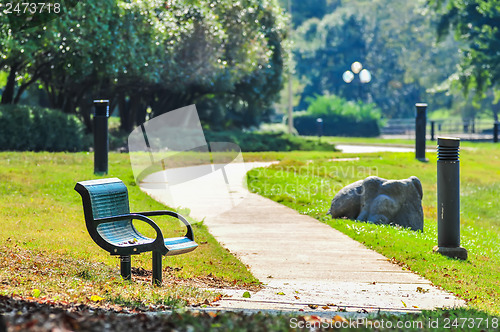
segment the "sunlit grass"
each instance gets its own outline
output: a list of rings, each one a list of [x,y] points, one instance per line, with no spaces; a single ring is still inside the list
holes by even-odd
[[[415,147],[415,142],[414,135],[408,135],[405,137],[398,138],[364,137],[350,137],[328,136],[321,137],[321,141],[327,142],[331,144],[338,144],[347,145],[351,144],[356,145],[386,145],[406,147],[412,148]],[[462,141],[460,146],[467,148],[492,145],[491,142],[478,143],[473,141]],[[436,134],[434,141],[427,139],[426,144],[426,149],[435,149],[437,145],[437,138],[441,136],[449,137],[454,135],[440,135]],[[303,138],[315,141],[317,141],[318,137],[308,136],[302,136]]]
[[[465,261],[455,260],[433,253],[432,248],[437,244],[436,207],[436,155],[431,153],[427,155],[429,162],[423,163],[416,161],[413,153],[378,153],[359,155],[360,160],[340,161],[332,161],[332,154],[314,155],[301,154],[301,158],[282,156],[280,164],[264,169],[251,170],[248,177],[249,188],[254,191],[326,223],[379,252],[401,265],[426,277],[436,285],[456,294],[467,301],[470,307],[498,315],[500,311],[500,255],[498,249],[500,245],[500,202],[497,197],[500,187],[500,147],[489,144],[476,144],[461,152],[461,244],[469,250],[469,259]],[[403,179],[414,175],[420,178],[424,192],[423,204],[425,219],[423,233],[389,226],[382,226],[346,220],[332,220],[326,213],[335,194],[341,187],[371,175],[376,175],[389,179]]]
[[[163,303],[167,298],[181,298],[194,302],[193,293],[199,298],[213,298],[213,295],[186,288],[170,289],[167,282],[161,290],[151,288],[147,285],[131,284],[126,286],[134,290],[129,293],[116,291],[113,295],[103,296],[104,289],[120,287],[119,260],[96,245],[89,236],[85,226],[81,197],[73,189],[77,181],[99,178],[93,174],[93,155],[88,153],[21,153],[5,152],[0,154],[0,244],[3,257],[0,263],[0,293],[6,294],[13,293],[29,295],[34,287],[38,287],[46,297],[80,300],[91,291],[70,293],[71,283],[80,280],[76,266],[81,263],[89,269],[95,277],[87,289],[93,289],[109,301],[115,301],[121,293],[121,302],[141,298],[146,301]],[[202,223],[194,223],[193,229],[199,248],[189,254],[163,258],[164,278],[191,278],[213,276],[238,285],[254,284],[259,283],[247,270],[243,264],[217,243]],[[118,177],[128,186],[131,211],[163,210],[167,208],[143,193],[135,184],[127,154],[109,153],[109,177]],[[26,262],[18,272],[8,270],[12,266],[6,253],[17,250],[23,252]],[[30,273],[30,267],[34,268],[36,257],[44,257],[37,269],[53,269],[53,265],[60,259],[68,263],[58,265],[57,271],[48,278],[44,274]],[[132,256],[132,266],[151,270],[151,253]],[[166,219],[156,218],[165,234],[175,235],[182,231],[177,223],[169,223]],[[17,284],[15,278],[21,278]],[[157,294],[163,294],[156,299]]]

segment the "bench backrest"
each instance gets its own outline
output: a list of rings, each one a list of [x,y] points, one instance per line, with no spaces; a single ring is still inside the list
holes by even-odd
[[[121,180],[115,179],[118,181],[103,181],[99,180],[98,184],[93,181],[79,182],[84,185],[88,191],[90,196],[92,213],[94,219],[126,214],[130,213],[128,194],[127,188]]]
[[[130,212],[127,187],[119,178],[112,178],[108,179],[103,179],[78,182],[74,189],[82,196],[86,225],[91,236],[99,245],[100,239],[95,238],[99,235],[107,241],[111,243],[118,242],[129,237],[133,239],[136,235],[136,231],[132,224],[132,220],[125,220],[107,223],[96,226],[95,219],[127,214]]]

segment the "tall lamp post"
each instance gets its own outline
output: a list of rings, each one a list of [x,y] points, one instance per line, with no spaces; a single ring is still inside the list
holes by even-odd
[[[291,134],[293,133],[293,102],[292,79],[292,58],[293,54],[290,50],[289,58],[288,75],[288,133]],[[292,9],[291,0],[288,0],[288,9],[290,17],[290,39],[293,28],[292,13]]]
[[[357,61],[351,64],[351,70],[348,70],[343,73],[342,78],[345,82],[349,84],[350,83],[354,80],[355,76],[358,75],[359,79],[358,91],[359,99],[362,100],[362,84],[365,84],[370,82],[372,78],[370,71],[366,69],[363,69],[363,65],[359,62]]]
[[[323,132],[323,119],[321,118],[317,118],[316,121],[317,125],[317,129],[318,141],[321,141],[321,137]]]

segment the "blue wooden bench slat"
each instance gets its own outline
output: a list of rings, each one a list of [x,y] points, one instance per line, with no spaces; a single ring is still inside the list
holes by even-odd
[[[111,178],[78,182],[75,186],[75,190],[81,195],[83,204],[86,226],[90,236],[100,247],[114,255],[121,255],[121,272],[124,279],[130,279],[130,255],[139,254],[145,252],[153,252],[153,283],[161,285],[161,255],[170,256],[186,253],[196,249],[198,245],[194,240],[192,228],[188,221],[182,216],[172,211],[152,211],[136,213],[130,213],[128,190],[124,183],[119,178]],[[164,215],[170,216],[178,219],[183,222],[187,229],[186,236],[165,239],[160,229],[150,217]],[[156,231],[156,238],[150,238],[142,234],[134,227],[133,220],[139,220],[148,224]]]

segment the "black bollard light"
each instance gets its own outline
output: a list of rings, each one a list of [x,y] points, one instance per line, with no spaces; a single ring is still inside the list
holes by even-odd
[[[437,203],[438,225],[438,246],[434,247],[434,251],[449,257],[467,260],[467,250],[460,246],[460,192],[459,151],[460,139],[456,138],[438,138],[437,184]]]
[[[431,141],[434,141],[435,139],[435,121],[431,121]]]
[[[417,116],[416,114],[415,131],[415,150],[416,158],[420,161],[427,161],[425,156],[426,136],[426,113],[427,103],[417,103],[416,106]]]
[[[500,122],[496,122],[494,123],[493,132],[493,142],[496,143],[498,142],[499,123]]]
[[[108,173],[108,128],[109,106],[109,100],[94,100],[94,106],[95,110],[94,115],[94,174],[99,175],[104,175]]]

